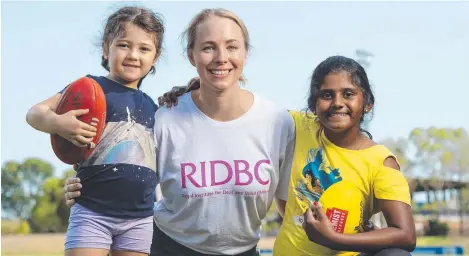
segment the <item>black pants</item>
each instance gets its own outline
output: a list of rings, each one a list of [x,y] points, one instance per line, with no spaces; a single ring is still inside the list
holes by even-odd
[[[153,229],[154,227],[150,256],[223,256],[221,255],[209,255],[198,252],[186,247],[175,241],[169,237],[163,232],[153,223]],[[259,255],[257,251],[256,246],[248,251],[235,256],[257,256]]]
[[[394,248],[387,248],[389,249],[384,249],[378,252],[372,253],[362,253],[358,255],[360,256],[411,256],[411,254],[407,251],[402,249]]]

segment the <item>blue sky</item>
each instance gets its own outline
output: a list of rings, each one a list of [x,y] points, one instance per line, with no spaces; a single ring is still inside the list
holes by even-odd
[[[232,10],[244,20],[250,32],[253,48],[244,72],[248,80],[246,88],[261,94],[285,108],[300,109],[306,106],[309,76],[316,65],[328,56],[338,54],[354,57],[355,49],[360,48],[368,50],[375,55],[368,73],[373,83],[376,98],[375,115],[370,125],[370,131],[378,141],[387,137],[407,136],[412,128],[433,126],[444,127],[463,127],[469,130],[469,99],[469,34],[466,29],[469,22],[469,2],[416,2],[412,3],[374,2],[293,2],[142,2],[143,6],[151,8],[164,16],[167,30],[162,57],[157,65],[157,73],[152,77],[146,78],[142,89],[154,99],[175,85],[183,85],[197,74],[183,53],[180,36],[192,17],[204,7],[222,7]],[[56,93],[71,81],[86,74],[105,75],[105,70],[100,65],[99,36],[108,15],[126,3],[120,2],[2,2],[1,11],[1,161],[16,160],[20,161],[27,157],[39,157],[52,163],[56,168],[56,174],[60,175],[68,166],[57,160],[50,146],[49,136],[30,128],[25,121],[25,114],[32,105]]]

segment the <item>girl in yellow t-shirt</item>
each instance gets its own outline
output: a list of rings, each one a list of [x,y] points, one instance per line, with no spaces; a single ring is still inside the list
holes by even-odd
[[[407,255],[416,247],[415,228],[410,205],[410,195],[408,185],[393,154],[385,147],[372,141],[371,134],[360,128],[366,114],[371,113],[374,103],[374,97],[365,70],[354,60],[340,56],[333,56],[320,63],[314,71],[311,82],[311,90],[308,100],[308,109],[310,113],[292,112],[296,127],[296,137],[289,192],[283,223],[276,240],[273,252],[275,256],[348,255]],[[381,210],[389,227],[362,233],[366,221],[374,214]]]

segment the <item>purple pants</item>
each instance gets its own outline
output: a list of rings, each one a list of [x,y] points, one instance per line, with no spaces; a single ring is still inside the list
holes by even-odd
[[[65,249],[82,248],[92,248],[112,250],[131,251],[149,254],[152,241],[153,229],[153,216],[143,218],[129,219],[123,219],[105,216],[90,210],[76,203],[72,206],[69,221],[68,229],[66,235]]]

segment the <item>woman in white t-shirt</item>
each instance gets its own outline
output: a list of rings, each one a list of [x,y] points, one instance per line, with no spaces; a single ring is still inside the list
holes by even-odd
[[[222,9],[205,9],[194,17],[185,33],[187,41],[186,51],[191,64],[196,67],[199,77],[190,81],[188,87],[196,85],[201,88],[179,97],[177,106],[159,109],[156,114],[154,131],[158,163],[157,167],[162,198],[154,206],[154,234],[151,254],[168,256],[235,255],[252,256],[257,255],[256,247],[260,237],[261,222],[276,197],[279,212],[283,213],[287,196],[294,139],[294,124],[290,114],[264,98],[240,87],[239,83],[244,81],[242,73],[249,49],[249,35],[244,23],[232,12]],[[72,181],[65,191],[77,191]],[[71,192],[66,195],[68,200],[76,195]]]

